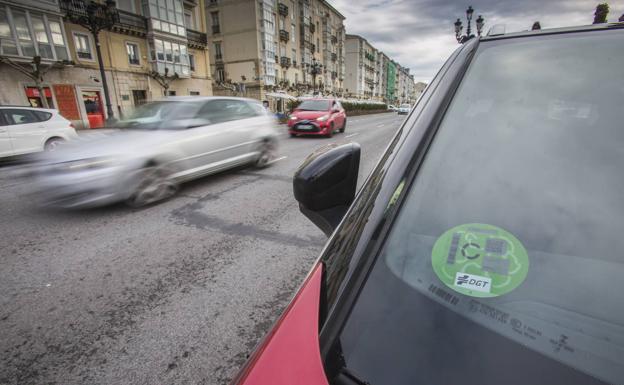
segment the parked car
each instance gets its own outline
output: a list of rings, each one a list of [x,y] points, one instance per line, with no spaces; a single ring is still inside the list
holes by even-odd
[[[574,28],[543,30],[471,39],[449,58],[391,141],[388,148],[360,190],[356,192],[360,147],[354,143],[324,148],[309,156],[294,176],[293,187],[302,212],[331,237],[318,260],[289,305],[233,383],[238,384],[394,384],[624,384],[624,236],[624,204],[621,196],[624,189],[624,110],[620,107],[624,98],[624,23]]]
[[[45,150],[53,151],[63,142],[77,138],[76,132],[70,121],[62,117],[57,110],[15,106],[0,106],[0,157],[16,156]]]
[[[393,105],[388,105],[387,109],[393,112],[397,112],[398,111],[398,107],[397,107]]]
[[[399,115],[404,114],[406,115],[409,114],[411,107],[409,104],[402,104],[398,107],[397,111]]]
[[[138,108],[133,116],[116,124],[121,129],[109,135],[66,146],[63,150],[40,157],[40,165],[36,174],[37,194],[44,204],[69,208],[98,206],[124,200],[132,206],[142,206],[163,200],[175,194],[180,183],[202,176],[250,163],[258,167],[267,166],[275,154],[278,142],[275,122],[259,102],[251,99],[220,97],[171,97],[162,100],[148,103]]]
[[[300,105],[296,107],[290,115],[288,122],[289,132],[290,136],[305,135],[319,135],[329,137],[333,135],[335,131],[344,132],[347,124],[347,119],[345,111],[338,100],[330,98],[315,98],[304,100]]]

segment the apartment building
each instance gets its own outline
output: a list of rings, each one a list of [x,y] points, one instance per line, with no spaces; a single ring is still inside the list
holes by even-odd
[[[377,100],[395,104],[415,102],[415,85],[413,76],[409,74],[409,68],[402,66],[384,53],[373,46],[363,37],[356,35],[347,35],[345,43],[346,51],[345,55],[346,65],[345,85],[348,97]]]
[[[164,80],[168,87],[168,95],[212,95],[212,90],[203,0],[117,0],[116,5],[119,18],[112,29],[98,33],[102,59],[114,117],[122,117],[132,109],[148,100],[158,99],[164,96],[164,89],[156,79]],[[103,81],[99,69],[94,37],[85,27],[70,22],[69,15],[87,16],[86,2],[61,0],[22,0],[18,3],[0,0],[0,57],[29,69],[35,57],[41,58],[41,66],[46,73],[42,81],[47,105],[58,110],[79,128],[94,128],[102,125],[108,114],[105,104]],[[43,106],[42,96],[32,79],[6,64],[0,64],[0,104]]]
[[[209,0],[206,5],[206,12],[210,34],[208,38],[212,53],[212,71],[214,79],[214,92],[218,94],[246,96],[264,100],[269,91],[283,91],[296,96],[316,90],[326,94],[341,92],[344,78],[344,17],[325,0]]]

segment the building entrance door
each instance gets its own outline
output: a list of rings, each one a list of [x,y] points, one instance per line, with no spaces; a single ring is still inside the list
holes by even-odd
[[[100,91],[82,91],[82,98],[87,116],[90,128],[98,128],[104,126],[105,117],[104,112]]]

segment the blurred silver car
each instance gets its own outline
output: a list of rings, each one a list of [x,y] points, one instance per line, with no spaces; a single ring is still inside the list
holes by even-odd
[[[259,102],[251,99],[220,97],[171,97],[142,105],[127,119],[117,122],[114,132],[104,135],[89,135],[73,144],[68,144],[58,151],[41,155],[35,168],[35,192],[43,204],[68,208],[98,206],[125,200],[130,206],[142,206],[166,199],[175,194],[179,184],[185,181],[245,164],[252,164],[258,167],[266,167],[275,155],[278,137],[275,122]]]

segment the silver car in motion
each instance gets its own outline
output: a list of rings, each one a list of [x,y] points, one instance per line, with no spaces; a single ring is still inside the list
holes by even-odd
[[[41,155],[34,169],[35,193],[43,204],[66,208],[89,207],[99,206],[119,201],[125,201],[132,206],[142,206],[166,199],[175,194],[180,183],[199,177],[246,164],[264,167],[269,164],[276,151],[278,136],[275,121],[257,100],[228,97],[170,97],[140,106],[132,115],[116,124],[114,132],[107,134],[86,134],[84,139],[64,146],[56,152]]]

